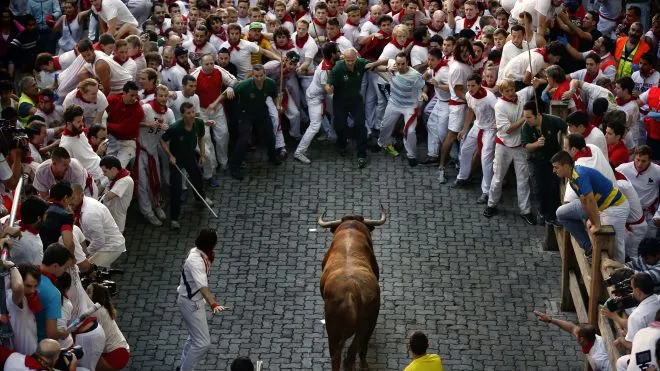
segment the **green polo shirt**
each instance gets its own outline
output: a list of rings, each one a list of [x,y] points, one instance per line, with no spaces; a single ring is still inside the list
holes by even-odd
[[[545,145],[535,151],[530,153],[530,160],[537,162],[549,162],[554,154],[562,150],[562,146],[559,142],[558,133],[566,133],[568,124],[559,117],[547,114],[542,114],[541,130],[540,131],[530,125],[526,121],[523,125],[521,131],[521,142],[523,146],[536,142],[542,135],[545,137]]]
[[[278,94],[278,87],[274,80],[266,76],[264,82],[262,89],[257,88],[253,78],[249,78],[240,82],[233,87],[235,94],[238,99],[238,103],[240,110],[250,114],[254,117],[267,117],[267,110],[265,104],[266,99],[270,96],[274,102]]]
[[[334,86],[334,99],[339,99],[348,100],[356,98],[360,96],[362,78],[366,71],[365,67],[370,61],[363,58],[357,58],[353,71],[348,70],[343,60],[338,61],[332,69],[328,77],[327,83]]]
[[[165,131],[161,138],[164,142],[169,142],[170,151],[177,160],[177,162],[187,162],[192,161],[194,164],[195,151],[197,146],[198,138],[202,138],[205,133],[204,122],[202,119],[196,118],[190,131],[186,129],[182,119],[177,121]]]

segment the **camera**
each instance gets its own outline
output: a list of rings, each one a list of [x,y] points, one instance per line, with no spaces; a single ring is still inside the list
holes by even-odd
[[[88,273],[87,276],[81,279],[81,283],[85,289],[92,283],[97,283],[107,288],[111,296],[115,296],[117,292],[117,286],[116,282],[111,279],[114,274],[122,274],[124,271],[117,269],[113,269],[99,268],[98,266],[94,265],[91,272]]]
[[[615,270],[605,281],[607,286],[613,287],[612,293],[613,297],[607,300],[604,305],[609,311],[614,312],[623,310],[637,306],[638,304],[637,300],[632,295],[632,291],[631,280],[634,274],[634,271],[627,267],[623,267]]]
[[[24,151],[29,150],[28,143],[28,137],[24,129],[19,129],[16,124],[8,120],[0,120],[0,148],[2,151],[3,155],[7,156],[10,150],[20,148],[24,150]]]
[[[636,364],[639,369],[644,370],[648,369],[651,365],[650,364],[652,361],[652,357],[650,349],[642,352],[635,353]]]
[[[76,359],[80,359],[84,356],[83,350],[81,346],[78,345],[68,349],[61,349],[59,357],[54,367],[55,369],[60,370],[68,370],[70,365],[73,360],[75,354]]]
[[[634,275],[634,271],[627,267],[623,267],[615,270],[605,281],[607,286],[612,286],[618,283],[623,281],[628,280]]]

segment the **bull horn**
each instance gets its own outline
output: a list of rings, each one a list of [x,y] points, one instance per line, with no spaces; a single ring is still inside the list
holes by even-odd
[[[384,206],[381,203],[380,208],[381,212],[379,220],[375,220],[367,219],[364,220],[364,224],[370,226],[379,226],[384,224],[386,220],[386,214]]]
[[[323,218],[326,214],[325,210],[324,212],[320,217],[319,215],[318,221],[317,221],[320,227],[325,228],[334,228],[338,226],[341,222],[341,220],[337,220],[329,221],[327,222],[323,220]]]

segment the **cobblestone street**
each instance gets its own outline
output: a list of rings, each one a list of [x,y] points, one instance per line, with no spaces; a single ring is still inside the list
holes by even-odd
[[[118,322],[132,349],[131,370],[173,370],[178,365],[182,345],[186,337],[175,301],[181,265],[201,226],[218,228],[219,238],[216,260],[211,269],[210,287],[220,303],[232,309],[210,319],[212,347],[200,370],[227,370],[232,359],[243,354],[264,361],[264,370],[330,370],[330,362],[323,323],[323,307],[319,289],[321,262],[332,237],[330,231],[317,228],[316,219],[326,209],[328,220],[354,213],[377,219],[381,202],[386,208],[388,221],[373,232],[374,248],[381,272],[381,311],[368,354],[370,370],[401,370],[408,363],[407,338],[411,330],[423,330],[430,336],[430,352],[439,353],[447,370],[579,370],[584,361],[574,337],[536,320],[531,310],[542,309],[560,318],[575,321],[574,313],[559,313],[560,253],[541,250],[542,227],[527,225],[518,215],[514,184],[506,187],[499,215],[489,220],[482,216],[483,205],[477,205],[478,185],[458,191],[437,183],[435,167],[409,167],[403,154],[398,159],[370,153],[368,168],[358,171],[353,153],[345,158],[338,156],[330,145],[315,145],[311,151],[312,165],[304,165],[290,158],[278,168],[267,164],[262,150],[249,155],[245,181],[240,182],[220,174],[221,187],[207,190],[220,217],[215,220],[203,206],[195,202],[190,189],[183,211],[181,233],[169,231],[169,221],[161,228],[149,226],[132,207],[126,228],[127,252],[118,262],[125,274],[116,277],[120,291],[114,300],[118,308]]]

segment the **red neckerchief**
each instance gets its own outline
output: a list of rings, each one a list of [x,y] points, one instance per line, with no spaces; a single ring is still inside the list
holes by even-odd
[[[373,19],[373,17],[370,17],[368,21],[372,23],[373,25],[377,25],[377,20]]]
[[[296,34],[295,43],[298,48],[303,48],[305,44],[309,38],[309,34],[308,34],[301,38],[299,38]]]
[[[592,157],[592,153],[590,148],[587,146],[586,145],[583,149],[578,151],[575,155],[573,159],[575,161],[576,161],[581,158],[585,158]]]
[[[582,134],[584,138],[586,138],[591,134],[592,130],[596,128],[596,126],[592,125],[588,125],[584,132]]]
[[[65,17],[68,25],[75,21],[78,15],[78,13],[77,8],[74,8],[74,14],[70,17],[67,15],[65,15]]]
[[[113,60],[121,66],[122,65],[129,59],[127,58],[123,60],[119,59],[117,55],[115,54],[113,54]]]
[[[405,8],[401,8],[400,10],[395,13],[392,9],[392,17],[398,16],[399,18],[399,23],[401,20],[401,16],[402,18],[405,14]]]
[[[617,105],[619,106],[623,106],[629,102],[633,100],[633,98],[632,97],[628,99],[621,98],[617,97],[616,100]]]
[[[477,16],[472,19],[466,18],[468,17],[464,18],[464,24],[463,28],[466,29],[471,29],[472,27],[476,22],[479,17],[480,16]]]
[[[592,342],[587,342],[581,346],[583,354],[588,354],[592,348],[595,343],[595,341],[590,341]]]
[[[75,134],[66,127],[65,127],[62,133],[63,136],[74,137],[79,137],[80,133],[76,134]]]
[[[551,96],[552,101],[553,100],[561,100],[563,93],[570,90],[570,81],[572,81],[568,78],[565,78],[563,82],[560,82],[555,90]]]
[[[154,99],[150,101],[149,104],[155,112],[161,115],[166,114],[167,112],[168,107],[166,105],[162,105],[159,103],[158,103],[156,99]]]
[[[155,96],[156,91],[155,87],[151,90],[144,89],[143,92],[143,96],[146,97],[149,95],[154,94]]]
[[[40,302],[40,301],[37,290],[33,294],[29,295],[25,295],[28,307],[32,313],[36,313],[41,311],[44,309]]]
[[[651,69],[648,75],[644,75],[641,69],[639,70],[640,72],[640,76],[644,79],[646,79],[650,77],[655,71],[654,69]]]
[[[139,58],[143,55],[142,51],[139,51],[138,54],[134,55],[136,56],[130,57],[134,60]]]
[[[239,45],[240,43],[240,39],[238,42],[234,43],[233,44],[230,40],[229,43],[230,47],[229,50],[230,54],[233,50],[240,51]]]
[[[433,22],[430,22],[427,26],[429,30],[431,30],[437,33],[439,33],[444,27],[444,23],[441,27],[437,27],[433,26]]]
[[[19,222],[19,226],[21,231],[27,231],[33,234],[38,235],[39,233],[39,229],[32,225],[28,225],[21,222],[23,221]]]
[[[346,25],[347,24],[351,25],[355,27],[359,27],[359,23],[355,24],[357,23],[353,23],[350,19],[347,19],[346,21]]]
[[[42,364],[35,358],[33,356],[27,355],[24,363],[27,369],[41,370],[48,369],[47,366]]]
[[[504,101],[514,104],[518,105],[518,97],[516,94],[516,98],[512,100],[508,98],[507,97],[502,95],[500,98],[501,99]]]
[[[129,171],[125,169],[121,169],[117,175],[111,182],[108,187],[108,190],[111,190],[115,183],[119,180],[130,175],[130,173]]]
[[[546,50],[542,48],[536,48],[538,49],[534,49],[534,53],[535,52],[543,56],[544,60],[544,62],[548,63],[547,54]]]
[[[248,35],[248,41],[254,42],[258,44],[258,45],[262,42],[264,38],[263,33],[262,35],[261,32],[257,38],[253,38]]]
[[[640,171],[640,169],[638,169],[636,164],[633,162],[634,167],[637,172],[636,178],[637,177],[638,177],[643,174],[646,170],[649,170],[647,169],[651,167],[649,165],[647,168]]]
[[[323,59],[321,65],[321,69],[325,71],[331,70],[333,68],[334,64],[331,60],[325,59]]]
[[[327,24],[327,19],[326,22],[322,23],[315,17],[314,16],[313,21],[315,25],[325,29],[325,28]]]
[[[293,19],[290,14],[286,14],[282,17],[281,22],[282,24],[286,22],[289,22],[294,23],[293,20]]]
[[[592,83],[598,75],[598,72],[594,73],[596,74],[591,74],[586,71],[585,72],[584,81],[588,83]]]
[[[391,39],[390,44],[392,44],[399,49],[403,49],[405,47],[398,43],[399,42],[395,39],[397,38],[392,38],[392,41]]]
[[[94,7],[97,13],[100,13],[102,10],[102,4],[101,2],[101,6],[97,7]]]
[[[601,125],[603,117],[602,115],[594,115],[590,118],[589,125],[591,127],[598,127]]]
[[[294,14],[294,18],[296,22],[301,18],[308,14],[309,13],[305,10],[301,11],[296,11]]]
[[[49,272],[45,271],[46,270],[41,269],[41,274],[46,277],[49,278],[52,284],[57,287],[58,283],[58,281],[57,277]]]
[[[473,95],[471,94],[473,98],[477,99],[481,99],[487,96],[487,91],[484,87],[480,87],[478,91]]]
[[[227,36],[226,31],[222,26],[221,29],[219,32],[215,33],[213,33],[214,35],[223,41],[227,41]]]
[[[329,40],[333,42],[334,42],[342,36],[344,35],[343,32],[339,32],[335,37],[330,37]]]
[[[78,206],[74,207],[72,211],[73,213],[73,218],[74,224],[80,226],[80,224],[81,212],[84,201],[84,196],[80,203]]]
[[[328,8],[328,17],[333,18],[337,17],[338,13],[338,11],[336,10],[332,11],[332,10]]]
[[[427,42],[419,41],[413,41],[413,45],[418,46],[424,47],[426,48],[428,47],[428,43]]]
[[[202,44],[199,44],[194,38],[193,40],[193,44],[195,47],[195,52],[197,52],[204,47],[207,43],[206,39]]]
[[[295,48],[293,41],[289,40],[288,40],[286,45],[285,46],[281,46],[276,44],[276,46],[278,49],[285,50],[290,50]]]
[[[486,81],[487,80],[482,80],[481,86],[488,88],[494,88],[496,84],[495,80],[492,84],[489,85]]]

